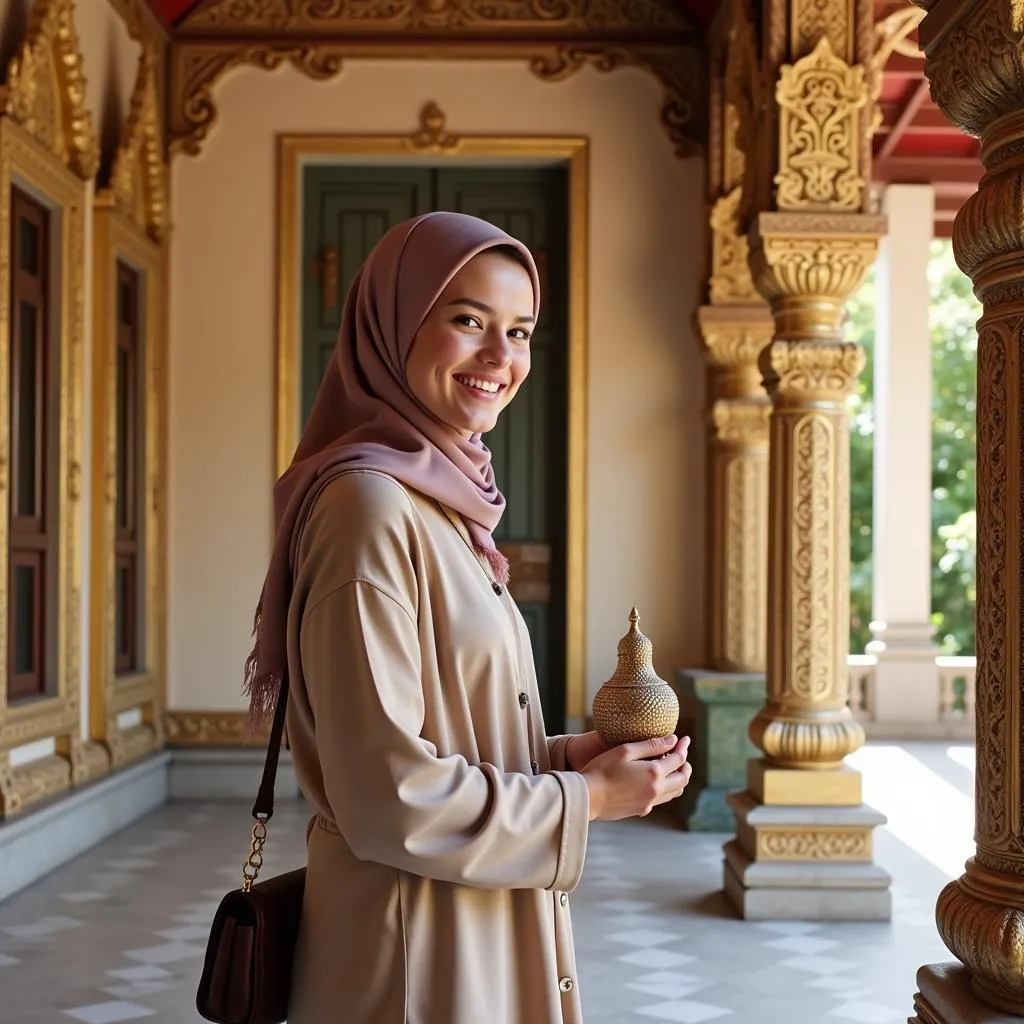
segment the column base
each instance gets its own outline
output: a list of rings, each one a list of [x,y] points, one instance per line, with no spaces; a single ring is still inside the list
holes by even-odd
[[[972,992],[969,970],[958,962],[922,966],[917,973],[918,991],[914,998],[915,1015],[908,1024],[1020,1024],[1020,1018],[981,1003]]]
[[[734,815],[727,802],[728,793],[743,786],[747,762],[759,754],[746,735],[749,723],[765,703],[766,691],[765,675],[753,673],[733,673],[702,669],[679,669],[676,674],[673,687],[680,701],[680,730],[688,729],[692,737],[690,760],[693,766],[693,775],[682,797],[669,805],[674,816],[687,830],[703,832],[731,832],[734,824]]]
[[[872,720],[891,728],[904,723],[913,728],[933,727],[940,722],[941,695],[938,669],[935,659],[938,651],[932,642],[933,628],[930,623],[911,624],[891,623],[873,625],[874,639],[867,647],[867,653],[875,655],[877,659],[874,671],[874,689],[872,705]]]
[[[725,845],[724,886],[727,896],[743,918],[761,920],[887,921],[891,919],[890,875],[873,862],[873,830],[887,821],[884,815],[862,803],[852,804],[851,796],[859,797],[860,775],[846,767],[835,772],[787,771],[782,774],[808,777],[809,792],[831,797],[832,802],[813,804],[808,800],[783,804],[757,798],[771,792],[732,792],[727,799],[736,816],[737,838]],[[771,781],[773,769],[765,770],[763,762],[751,762],[752,780]],[[779,795],[805,796],[796,785],[779,785]]]

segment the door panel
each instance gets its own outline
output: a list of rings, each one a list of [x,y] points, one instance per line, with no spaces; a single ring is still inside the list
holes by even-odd
[[[433,185],[433,174],[428,168],[379,168],[369,172],[367,168],[345,167],[307,167],[304,173],[302,417],[306,421],[338,335],[344,299],[353,278],[374,245],[391,226],[429,209]]]
[[[554,733],[565,726],[565,555],[567,424],[567,176],[562,168],[395,168],[315,167],[305,171],[303,330],[303,418],[304,422],[336,339],[344,296],[356,270],[380,236],[394,223],[438,208],[477,215],[524,241],[536,256],[542,287],[542,313],[531,342],[532,367],[530,376],[485,442],[492,452],[497,482],[508,500],[507,511],[494,537],[513,567],[510,589],[530,630],[547,729]]]

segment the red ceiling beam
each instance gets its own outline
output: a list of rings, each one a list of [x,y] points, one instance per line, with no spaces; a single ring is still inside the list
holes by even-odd
[[[877,159],[884,160],[893,155],[895,149],[907,128],[914,120],[929,93],[929,86],[926,80],[922,80],[913,91],[906,102],[890,132],[885,138],[877,155]]]

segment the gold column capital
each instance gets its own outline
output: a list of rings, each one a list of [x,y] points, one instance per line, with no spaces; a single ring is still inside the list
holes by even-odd
[[[770,395],[783,399],[790,396],[806,401],[843,402],[855,390],[858,378],[866,363],[864,351],[854,343],[826,341],[791,341],[786,339],[774,341],[767,349],[762,361],[765,377],[765,385]]]
[[[846,301],[859,285],[876,259],[879,240],[886,232],[887,220],[884,216],[853,213],[820,213],[764,212],[756,219],[751,238],[751,264],[755,282],[761,294],[773,304],[779,335],[790,339],[839,338]]]

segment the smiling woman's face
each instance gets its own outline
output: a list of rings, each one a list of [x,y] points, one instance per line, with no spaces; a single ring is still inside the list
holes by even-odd
[[[527,270],[514,259],[497,251],[485,251],[468,261],[452,279],[426,317],[414,339],[405,369],[411,391],[431,414],[466,437],[490,431],[530,371],[530,337],[534,327],[532,282]]]

